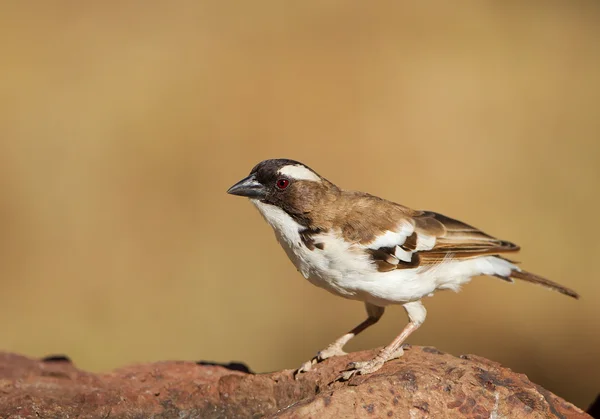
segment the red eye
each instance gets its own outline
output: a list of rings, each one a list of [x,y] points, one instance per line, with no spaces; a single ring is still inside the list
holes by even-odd
[[[287,179],[282,179],[284,178],[277,180],[276,185],[280,190],[283,190],[287,188],[289,184],[289,180]]]

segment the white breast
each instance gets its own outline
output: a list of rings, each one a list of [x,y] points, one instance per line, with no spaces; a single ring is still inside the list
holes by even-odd
[[[257,200],[251,200],[265,219],[272,227],[279,242],[290,259],[302,275],[312,283],[337,295],[368,302],[381,306],[417,300],[432,293],[437,289],[449,289],[458,290],[461,284],[469,281],[472,276],[483,274],[491,275],[498,274],[504,275],[515,267],[510,262],[490,256],[486,256],[467,260],[455,260],[449,259],[435,266],[421,267],[413,269],[399,269],[387,272],[379,272],[362,245],[348,243],[335,232],[320,233],[314,237],[316,243],[323,243],[323,249],[315,248],[311,250],[305,246],[299,232],[304,228],[284,211],[275,206],[263,203]]]
[[[322,233],[314,237],[315,241],[323,244],[323,249],[315,248],[311,250],[303,243],[299,232],[304,228],[290,217],[286,212],[275,206],[263,203],[257,200],[251,200],[265,219],[273,228],[277,239],[293,263],[301,274],[312,283],[328,290],[335,294],[349,298],[355,297],[357,292],[351,285],[352,279],[376,272],[376,267],[369,262],[368,255],[358,251],[332,233]]]

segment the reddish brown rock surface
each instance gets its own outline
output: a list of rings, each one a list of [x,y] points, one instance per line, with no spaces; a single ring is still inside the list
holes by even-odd
[[[380,418],[384,417],[403,418],[442,417],[496,418],[517,417],[538,418],[591,418],[578,408],[529,381],[525,375],[515,373],[495,363],[476,356],[455,357],[427,347],[411,347],[402,358],[388,363],[379,371],[371,375],[356,377],[346,383],[329,384],[350,360],[365,360],[374,354],[370,351],[355,353],[346,357],[329,360],[295,380],[291,370],[262,374],[251,374],[240,364],[221,366],[189,362],[164,362],[126,367],[107,374],[94,374],[78,370],[67,360],[60,357],[36,360],[12,354],[0,353],[0,418],[251,418],[263,417],[286,418],[340,418],[351,417]]]

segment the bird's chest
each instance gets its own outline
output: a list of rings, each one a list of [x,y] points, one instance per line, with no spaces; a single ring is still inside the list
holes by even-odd
[[[349,296],[353,293],[349,282],[354,278],[359,276],[366,271],[372,270],[372,266],[358,253],[353,251],[352,247],[339,238],[332,232],[306,232],[305,228],[292,219],[287,213],[277,207],[258,202],[253,202],[265,219],[273,228],[277,239],[289,258],[301,274],[313,284],[326,289],[338,295]]]
[[[326,252],[320,249],[314,248],[310,249],[302,240],[300,233],[290,234],[285,234],[285,232],[274,230],[277,240],[282,247],[293,264],[304,277],[308,279],[326,276],[331,270],[330,261]]]

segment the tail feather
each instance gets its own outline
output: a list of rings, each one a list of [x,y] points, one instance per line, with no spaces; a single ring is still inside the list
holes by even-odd
[[[520,270],[513,270],[510,275],[510,277],[532,283],[544,286],[553,290],[574,298],[579,300],[579,294],[573,290],[570,289],[559,284],[542,277],[526,271]]]

